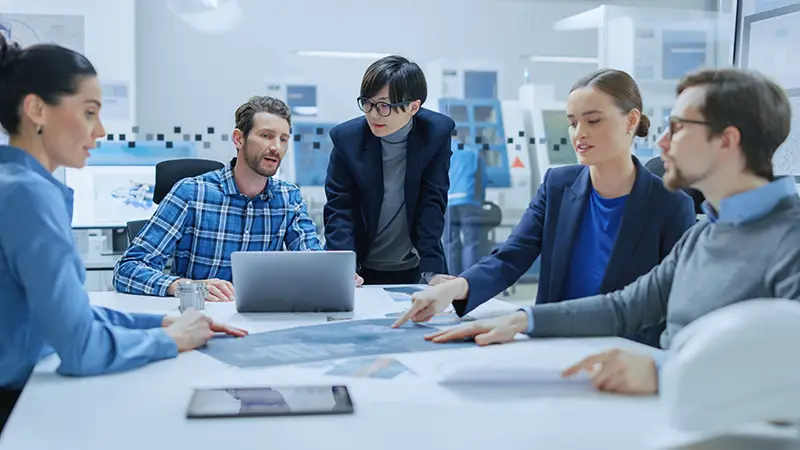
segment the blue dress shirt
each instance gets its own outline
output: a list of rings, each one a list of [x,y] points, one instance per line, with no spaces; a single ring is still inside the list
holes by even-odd
[[[21,390],[37,361],[55,352],[60,357],[59,374],[76,376],[106,373],[131,369],[158,360],[177,356],[177,346],[162,327],[163,315],[125,314],[104,308],[91,306],[84,287],[85,271],[79,254],[75,246],[71,226],[74,193],[58,181],[28,152],[9,146],[0,146],[0,309],[0,388]]]

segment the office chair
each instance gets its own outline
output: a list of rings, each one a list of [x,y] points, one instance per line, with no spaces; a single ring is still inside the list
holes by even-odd
[[[693,199],[696,214],[705,214],[701,207],[702,203],[705,201],[705,197],[700,191],[690,188],[686,188],[682,190]],[[646,162],[645,167],[658,177],[662,178],[665,172],[663,164],[663,161],[659,155]]]
[[[135,220],[127,222],[126,227],[128,242],[131,243],[141,230],[147,222],[147,220]]]
[[[157,164],[155,170],[154,204],[159,204],[170,191],[176,183],[182,179],[198,176],[208,172],[224,168],[223,164],[217,161],[198,159],[183,158],[173,160],[163,161]],[[147,220],[138,220],[128,222],[126,227],[129,244],[135,238],[147,222]]]
[[[209,160],[184,158],[159,162],[156,166],[155,177],[154,201],[157,205],[166,196],[177,182],[183,179],[197,176],[225,167],[221,162]]]

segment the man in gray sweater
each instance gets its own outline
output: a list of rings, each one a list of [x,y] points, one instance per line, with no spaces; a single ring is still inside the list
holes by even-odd
[[[664,182],[669,189],[694,188],[705,194],[707,218],[688,230],[661,264],[620,291],[572,301],[533,306],[504,317],[480,321],[429,336],[435,343],[471,337],[480,345],[511,341],[519,331],[534,337],[624,336],[665,319],[667,328],[661,337],[662,348],[668,348],[676,333],[701,316],[732,303],[758,298],[800,299],[800,202],[793,177],[773,177],[772,156],[789,135],[791,108],[784,91],[776,84],[757,73],[733,69],[701,71],[687,76],[680,83],[668,130],[660,140],[665,167]],[[648,356],[615,350],[588,357],[565,371],[566,377],[583,370],[592,371],[592,382],[600,389],[614,392],[647,394],[657,392],[659,362]],[[419,293],[413,301],[450,302],[465,298],[469,288],[466,280],[456,279]]]

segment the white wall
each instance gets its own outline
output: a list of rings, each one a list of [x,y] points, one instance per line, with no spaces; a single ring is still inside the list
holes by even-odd
[[[266,2],[259,0],[239,0],[245,14],[244,22],[228,34],[210,35],[193,30],[169,11],[163,2],[137,2],[137,35],[138,121],[142,128],[157,133],[159,129],[169,132],[177,125],[199,132],[210,126],[232,129],[234,109],[251,95],[265,94],[268,81],[317,84],[321,121],[338,122],[358,114],[355,100],[362,75],[371,60],[315,58],[294,55],[296,50],[329,50],[401,53],[423,65],[438,58],[501,59],[506,63],[504,98],[516,98],[526,62],[521,56],[531,54],[596,56],[596,34],[590,31],[558,32],[551,30],[554,21],[583,10],[586,6],[567,3],[501,2],[494,0],[411,0],[404,2],[382,2],[379,7],[371,0],[336,2],[324,0],[297,0],[293,2]],[[586,71],[585,67],[566,65],[556,72],[531,63],[532,82],[556,85],[559,91],[565,92],[573,80]],[[233,153],[229,145],[216,145],[213,153],[223,160]]]
[[[84,17],[85,34],[84,39],[84,52],[96,68],[101,82],[111,81],[128,83],[130,87],[130,117],[134,118],[136,113],[135,51],[135,40],[134,0],[0,0],[0,14],[35,14],[58,15],[78,15]],[[105,121],[109,132],[119,132],[123,130],[129,134],[132,120]]]
[[[101,83],[109,81],[127,83],[130,89],[129,120],[104,120],[109,133],[130,132],[136,111],[135,46],[135,29],[134,0],[0,0],[0,14],[80,15],[84,17],[84,53],[93,64],[98,72]],[[88,272],[86,285],[88,290],[107,290],[110,286],[110,274],[101,272]],[[80,251],[86,252],[86,231],[80,231],[75,234]],[[58,171],[54,175],[63,181],[63,171]]]

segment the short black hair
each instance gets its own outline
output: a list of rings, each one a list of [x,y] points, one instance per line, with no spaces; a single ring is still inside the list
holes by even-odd
[[[371,64],[366,71],[362,80],[360,97],[371,98],[387,85],[389,89],[390,102],[395,103],[419,100],[423,104],[427,98],[427,83],[423,72],[419,65],[401,56],[391,55],[380,59]]]
[[[76,94],[80,83],[84,78],[96,76],[97,72],[88,59],[80,53],[57,45],[47,44],[39,44],[22,49],[17,42],[8,42],[4,36],[0,33],[0,125],[11,135],[18,135],[21,121],[21,104],[27,95],[33,94],[39,97],[49,105],[57,105],[63,96]]]
[[[731,68],[723,69],[705,69],[686,75],[679,84],[677,90],[678,95],[688,88],[695,86],[705,87],[705,100],[699,109],[708,125],[709,138],[720,135],[727,127],[732,126],[739,130],[741,137],[741,146],[744,156],[747,170],[757,176],[770,180],[774,178],[772,160],[774,154],[789,136],[791,124],[791,106],[785,93],[779,85],[756,71]]]
[[[253,96],[236,110],[235,117],[236,128],[241,131],[246,138],[252,129],[253,125],[253,117],[260,112],[265,112],[283,118],[291,125],[291,116],[290,109],[286,103],[279,99],[268,96]]]

